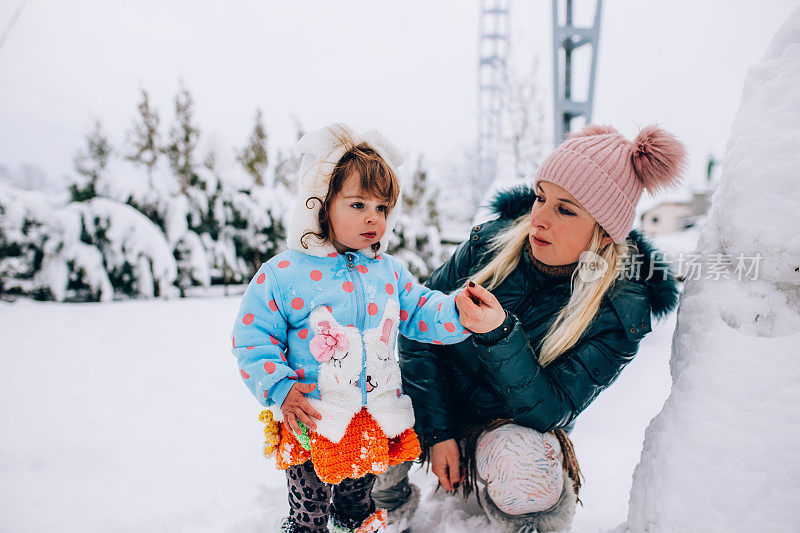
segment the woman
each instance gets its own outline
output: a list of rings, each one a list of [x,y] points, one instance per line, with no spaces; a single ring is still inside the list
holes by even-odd
[[[682,143],[657,126],[647,126],[631,143],[612,127],[591,125],[563,142],[539,167],[534,189],[523,187],[502,193],[492,202],[497,219],[474,227],[468,240],[428,279],[428,287],[446,292],[468,286],[457,300],[463,325],[477,333],[468,340],[451,346],[432,346],[401,339],[400,354],[404,390],[413,400],[417,430],[432,468],[446,491],[456,490],[463,482],[465,495],[481,480],[484,507],[493,523],[510,530],[545,531],[566,529],[573,518],[580,474],[566,434],[576,417],[613,381],[636,354],[641,338],[650,331],[651,315],[658,318],[675,308],[678,293],[675,281],[639,234],[631,231],[637,204],[644,188],[651,193],[677,184],[686,158]],[[408,462],[383,475],[374,489],[376,501],[388,509],[394,521],[411,516],[419,491],[407,482]]]

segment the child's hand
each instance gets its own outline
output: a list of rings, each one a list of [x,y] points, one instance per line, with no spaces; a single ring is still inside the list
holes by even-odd
[[[475,333],[486,333],[500,326],[505,319],[505,312],[502,306],[493,294],[482,286],[469,282],[468,286],[455,296],[455,303],[459,312],[459,320],[464,327]]]
[[[280,408],[283,415],[284,420],[288,425],[291,431],[298,435],[302,433],[297,421],[303,422],[310,430],[316,430],[316,425],[312,418],[322,419],[322,416],[311,405],[305,397],[304,394],[312,391],[316,388],[316,384],[306,384],[297,382],[293,385],[290,390]]]

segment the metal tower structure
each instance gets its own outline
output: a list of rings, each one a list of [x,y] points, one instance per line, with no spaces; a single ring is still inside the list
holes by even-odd
[[[573,14],[572,5],[574,0],[565,0],[565,24],[559,24],[561,0],[553,0],[552,8],[553,24],[554,105],[555,109],[554,122],[555,129],[554,144],[558,146],[570,130],[572,118],[584,116],[587,124],[591,122],[600,25],[602,6],[602,0],[596,0],[595,14],[593,26],[587,27],[575,27],[572,22]],[[572,100],[572,52],[578,48],[587,44],[591,44],[591,63],[589,79],[588,94],[585,101]]]
[[[480,0],[477,91],[478,101],[478,138],[477,142],[478,180],[487,187],[494,181],[497,169],[497,158],[502,128],[504,82],[506,74],[509,46],[509,0]]]

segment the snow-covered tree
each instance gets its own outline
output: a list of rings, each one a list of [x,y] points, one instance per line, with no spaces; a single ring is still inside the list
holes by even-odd
[[[281,188],[290,193],[295,193],[296,187],[297,173],[300,167],[301,159],[301,154],[296,153],[295,149],[291,148],[285,151],[279,149],[275,158],[276,162],[274,169],[274,174],[273,185],[277,188]],[[305,133],[305,129],[297,118],[293,117],[296,129],[295,136],[295,140],[299,140]]]
[[[261,110],[256,111],[253,128],[246,145],[237,156],[237,160],[252,178],[257,186],[262,186],[265,182],[265,175],[268,163],[267,142],[267,135],[263,123]]]
[[[160,140],[158,128],[160,119],[156,109],[151,106],[148,93],[143,87],[141,93],[142,99],[137,108],[138,114],[131,129],[127,134],[127,141],[129,145],[129,152],[125,157],[129,160],[144,166],[147,170],[148,184],[152,186],[153,173],[160,151]]]
[[[88,200],[66,204],[42,193],[25,191],[0,184],[0,291],[4,294],[21,294],[40,299],[61,301],[69,299],[108,301],[120,294],[137,297],[165,296],[175,279],[175,264],[169,247],[161,231],[140,213],[131,207],[109,199],[97,197]]]
[[[429,182],[428,174],[422,157],[420,157],[410,183],[404,190],[402,205],[398,206],[400,212],[394,234],[389,247],[389,252],[405,263],[414,276],[424,280],[442,261],[441,231],[437,201],[439,196],[438,189]]]
[[[195,156],[199,138],[199,131],[193,122],[193,100],[188,90],[181,84],[174,100],[175,110],[175,123],[170,127],[168,143],[163,149],[168,158],[171,168],[178,179],[182,193],[186,193],[189,187],[194,184],[196,177],[195,169],[196,165]]]
[[[86,145],[75,158],[77,174],[72,180],[69,198],[25,192],[11,185],[14,177],[6,167],[0,167],[0,185],[8,188],[0,202],[0,291],[57,300],[71,299],[104,301],[123,295],[133,297],[166,296],[174,292],[185,295],[190,287],[246,282],[261,265],[285,246],[285,225],[300,157],[291,149],[280,151],[274,166],[268,166],[266,127],[258,111],[248,145],[237,154],[236,162],[218,160],[219,149],[214,146],[201,157],[199,145],[200,132],[193,119],[193,102],[188,90],[181,85],[175,97],[175,118],[165,145],[159,146],[159,117],[146,90],[142,89],[137,117],[128,133],[122,154],[114,151],[98,120],[86,137]],[[298,137],[303,133],[298,122]]]
[[[75,169],[78,174],[70,185],[70,191],[73,201],[81,201],[97,196],[98,181],[102,179],[113,149],[109,140],[102,128],[100,121],[96,120],[85,138],[86,146],[76,154],[74,159]]]
[[[81,221],[81,241],[99,250],[103,260],[104,270],[116,293],[134,297],[151,297],[170,294],[170,287],[176,278],[176,267],[172,251],[160,229],[135,209],[127,205],[105,198],[98,197],[80,205],[72,204],[66,209],[77,211]]]

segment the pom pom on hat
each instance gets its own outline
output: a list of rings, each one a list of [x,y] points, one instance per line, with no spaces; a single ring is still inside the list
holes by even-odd
[[[684,146],[675,136],[656,125],[649,125],[640,131],[632,143],[632,151],[631,160],[637,176],[642,180],[645,190],[652,194],[678,185],[686,164],[686,154]]]

